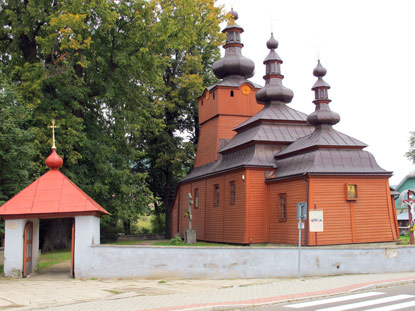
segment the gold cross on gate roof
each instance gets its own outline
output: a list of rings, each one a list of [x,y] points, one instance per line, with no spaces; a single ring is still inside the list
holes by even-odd
[[[52,149],[56,149],[55,142],[55,129],[60,127],[56,126],[55,125],[55,121],[56,120],[52,119],[52,125],[48,126],[48,128],[52,128]]]

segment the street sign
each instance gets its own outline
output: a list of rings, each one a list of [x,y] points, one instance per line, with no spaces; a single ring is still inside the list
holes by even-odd
[[[307,203],[305,202],[300,202],[302,203],[297,203],[297,220],[306,220],[307,218]]]

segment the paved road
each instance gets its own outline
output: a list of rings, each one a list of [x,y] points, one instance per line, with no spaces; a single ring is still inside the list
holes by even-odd
[[[344,295],[340,295],[335,297],[316,299],[305,301],[258,307],[253,307],[242,310],[246,311],[326,311],[346,311],[344,310],[361,311],[365,310],[374,311],[389,311],[393,310],[408,311],[415,311],[415,284],[398,286],[387,288],[382,288]]]

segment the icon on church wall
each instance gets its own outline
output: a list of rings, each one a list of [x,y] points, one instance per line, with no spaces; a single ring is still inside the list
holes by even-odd
[[[357,200],[357,185],[355,184],[347,184],[347,200]]]

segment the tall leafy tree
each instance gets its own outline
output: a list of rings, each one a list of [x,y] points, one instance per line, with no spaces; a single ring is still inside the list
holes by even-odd
[[[155,54],[149,53],[150,34],[147,27],[155,22],[154,4],[144,1],[111,1],[99,0],[91,1],[69,0],[65,1],[27,0],[21,1],[2,1],[0,18],[4,26],[0,31],[0,51],[5,73],[18,85],[17,90],[25,104],[33,113],[26,125],[37,129],[34,148],[36,152],[34,177],[45,171],[44,158],[48,155],[50,146],[50,133],[47,129],[47,125],[53,117],[60,127],[57,137],[58,152],[64,157],[63,172],[114,215],[120,219],[134,220],[141,209],[148,204],[149,193],[146,182],[146,174],[131,169],[143,156],[143,128],[157,132],[161,127],[150,117],[153,107],[148,93],[157,81],[157,71],[152,70],[159,61]]]
[[[16,124],[18,129],[35,129],[33,142],[30,146],[33,169],[26,171],[31,181],[45,171],[44,158],[49,154],[51,136],[47,126],[53,117],[59,126],[57,137],[58,152],[65,159],[62,171],[111,213],[114,219],[121,219],[128,223],[154,198],[158,213],[167,213],[167,224],[174,189],[177,182],[191,165],[198,135],[198,119],[195,98],[214,80],[209,67],[219,56],[219,46],[223,40],[218,24],[224,19],[221,10],[215,6],[215,0],[127,0],[121,1],[99,0],[0,0],[0,20],[4,26],[0,29],[0,59],[4,73],[14,85],[22,107],[31,113],[29,117]]]
[[[224,38],[220,31],[219,23],[224,19],[221,8],[215,7],[215,0],[157,0],[155,5],[158,22],[155,26],[155,31],[158,35],[155,48],[162,58],[162,84],[155,89],[155,102],[159,108],[155,117],[163,122],[163,130],[160,134],[154,135],[148,131],[147,136],[150,143],[147,150],[149,162],[150,187],[155,196],[161,199],[161,207],[155,201],[156,213],[166,213],[166,236],[170,235],[170,214],[174,193],[178,180],[184,177],[192,166],[199,132],[197,105],[197,97],[201,95],[205,87],[213,83],[215,79],[211,71],[211,64],[220,57],[219,47],[223,42]]]
[[[31,182],[31,175],[33,172],[33,160],[35,155],[33,151],[33,145],[34,129],[26,125],[31,116],[31,112],[27,107],[23,105],[16,90],[14,85],[9,82],[0,69],[0,205],[16,194]]]

